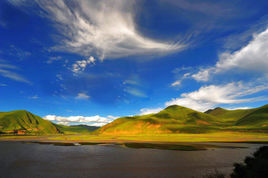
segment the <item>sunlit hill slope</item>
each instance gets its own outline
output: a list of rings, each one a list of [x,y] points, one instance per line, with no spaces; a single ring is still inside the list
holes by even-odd
[[[208,111],[204,113],[200,112],[181,106],[174,105],[166,108],[158,113],[154,114],[144,115],[140,116],[126,117],[119,118],[112,122],[102,127],[95,132],[99,134],[116,135],[150,134],[169,133],[205,133],[223,131],[241,131],[264,132],[268,131],[268,105],[258,108],[253,109],[237,110],[227,110],[222,108],[218,108]]]
[[[5,133],[10,133],[25,134],[29,133],[44,134],[55,134],[60,133],[60,131],[54,124],[49,121],[45,120],[40,117],[29,112],[24,110],[16,110],[18,111],[4,112],[0,112],[0,132]]]

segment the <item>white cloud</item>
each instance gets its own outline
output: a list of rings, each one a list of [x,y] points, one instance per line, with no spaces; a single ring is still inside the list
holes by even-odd
[[[53,115],[48,115],[43,118],[50,121],[52,121],[59,123],[57,124],[69,125],[73,125],[78,123],[93,126],[102,126],[111,122],[115,120],[110,117],[109,117],[110,119],[104,117],[98,116],[100,115],[92,116],[73,116],[65,117]]]
[[[171,88],[172,87],[180,86],[183,80],[187,79],[187,77],[188,79],[191,74],[192,73],[186,73],[178,80],[177,80],[171,84]]]
[[[159,111],[163,110],[163,108],[142,108],[140,111],[140,115],[144,115],[156,113],[161,112]]]
[[[170,85],[173,87],[181,85],[181,80],[178,80],[174,82]]]
[[[74,73],[78,73],[84,71],[88,64],[95,64],[95,60],[96,61],[94,57],[92,56],[91,56],[86,60],[84,60],[76,61],[76,63],[72,65],[72,70]]]
[[[268,85],[261,85],[252,87],[252,84],[248,83],[249,84],[244,84],[241,82],[233,82],[225,85],[214,85],[204,86],[193,92],[181,94],[181,97],[173,99],[172,100],[165,103],[166,106],[173,105],[179,105],[191,108],[196,110],[203,111],[210,109],[214,107],[219,104],[234,104],[248,102],[252,102],[257,100],[261,98],[245,98],[245,97],[258,92],[268,89]]]
[[[89,96],[85,93],[78,93],[78,95],[74,98],[82,100],[86,100],[90,98],[90,96]]]
[[[55,0],[37,0],[36,2],[43,11],[46,11],[42,15],[50,19],[55,23],[58,30],[64,37],[60,44],[53,49],[71,52],[86,56],[93,54],[102,59],[107,58],[117,58],[132,55],[139,55],[161,53],[167,53],[177,51],[183,49],[187,45],[171,42],[163,42],[147,38],[140,33],[137,29],[137,25],[135,22],[135,17],[137,2],[134,0],[97,0],[99,1],[91,0],[86,1],[82,0],[73,1]],[[12,3],[17,6],[23,6],[22,3]]]
[[[113,120],[114,120],[118,118],[120,117],[109,115],[107,117]]]
[[[225,109],[232,110],[245,109],[251,109],[251,107],[233,107],[231,108],[227,108]]]
[[[202,69],[197,73],[191,76],[198,81],[208,81],[213,74],[217,74],[232,70],[249,73],[253,73],[260,74],[266,77],[268,76],[268,27],[266,30],[258,34],[254,34],[252,39],[247,45],[236,51],[232,53],[227,52],[220,54],[219,59],[215,66],[204,69]]]
[[[33,95],[35,96],[31,96],[30,99],[39,99],[39,96],[37,95]]]
[[[125,92],[129,94],[137,97],[146,98],[147,96],[143,91],[137,88],[133,87],[126,87],[124,90]]]
[[[4,60],[0,60],[0,76],[1,76],[17,81],[29,84],[31,84],[31,82],[26,79],[22,76],[15,72],[14,70],[18,70],[18,68],[16,66],[9,64]]]

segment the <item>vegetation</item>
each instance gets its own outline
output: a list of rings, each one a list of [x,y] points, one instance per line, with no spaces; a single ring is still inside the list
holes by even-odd
[[[158,113],[146,115],[129,117],[123,117],[116,120],[111,123],[104,126],[96,131],[94,132],[98,134],[113,135],[132,135],[155,134],[185,133],[203,133],[226,132],[232,131],[241,132],[268,132],[268,105],[258,108],[252,109],[228,110],[221,108],[216,108],[212,110],[209,110],[203,113],[186,108],[181,106],[174,105],[166,108]]]
[[[161,134],[174,133],[204,133],[211,132],[217,128],[219,124],[218,119],[211,115],[204,113],[198,112],[181,106],[173,105],[175,106],[170,106],[156,114],[152,114],[139,116],[127,117],[123,117],[116,120],[111,123],[104,126],[96,131],[96,133],[103,134],[122,135],[122,134],[126,135],[149,134],[156,134],[163,133]]]
[[[18,111],[4,112],[0,112],[0,131],[5,134],[9,134],[13,133],[18,134],[56,134],[60,133],[60,131],[54,124],[49,121],[45,120],[40,117],[33,114],[27,111],[23,110],[16,110]]]
[[[264,178],[268,177],[268,146],[266,146],[259,148],[253,155],[253,157],[246,157],[244,161],[244,164],[236,163],[234,165],[235,168],[234,169],[232,175],[231,173],[231,178]]]
[[[4,112],[0,112],[0,134],[9,135],[36,135],[57,134],[63,133],[66,134],[88,134],[95,130],[99,128],[99,127],[90,126],[82,125],[67,126],[56,124],[53,123],[29,112],[24,110],[16,110],[18,111]]]
[[[88,134],[95,130],[99,128],[99,127],[92,126],[82,125],[76,125],[68,126],[56,124],[57,128],[62,132],[65,134],[78,134],[76,133],[83,134]]]
[[[211,135],[219,133],[221,134],[213,140],[232,140],[235,135],[237,141],[246,141],[258,141],[258,139],[250,138],[252,139],[242,138],[248,132],[251,138],[253,133],[261,133],[261,140],[266,140],[265,133],[268,133],[268,105],[259,108],[251,109],[229,110],[221,108],[216,108],[212,110],[209,110],[204,113],[200,112],[181,106],[173,105],[155,114],[144,115],[129,117],[124,117],[117,119],[110,123],[98,129],[97,128],[83,125],[71,126],[58,125],[50,122],[30,113],[31,112],[23,111],[0,112],[0,133],[5,134],[10,133],[31,134],[56,134],[60,133],[69,134],[92,134],[99,135],[126,136],[134,138],[130,136],[136,136],[135,138],[152,140],[156,139],[160,141],[163,137],[165,141],[173,140],[199,140],[206,141],[211,140],[210,134]],[[186,134],[195,134],[189,139]],[[155,138],[156,134],[159,138]],[[168,138],[164,136],[169,135]],[[238,131],[240,136],[238,137]],[[183,135],[186,138],[182,138]]]

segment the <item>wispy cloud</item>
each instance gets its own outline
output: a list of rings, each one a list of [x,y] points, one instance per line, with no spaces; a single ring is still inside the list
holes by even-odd
[[[54,49],[76,53],[80,55],[89,56],[94,55],[101,59],[108,58],[116,58],[133,55],[140,55],[160,53],[164,54],[181,50],[186,47],[186,45],[178,42],[164,42],[148,38],[142,35],[137,29],[137,25],[135,22],[135,15],[136,1],[132,0],[124,1],[126,0],[109,0],[111,1],[101,0],[97,1],[93,0],[84,1],[84,0],[71,1],[59,0],[37,0],[36,2],[43,11],[42,15],[48,18],[54,22],[58,30],[64,38],[63,39],[58,46],[54,47]],[[23,2],[18,3],[16,0],[13,4],[17,6],[22,6]]]
[[[143,98],[146,98],[147,96],[143,91],[137,88],[133,87],[126,87],[124,90],[125,92],[131,95]]]
[[[22,76],[18,74],[18,73],[14,71],[19,69],[15,66],[7,63],[8,62],[4,60],[0,60],[0,75],[7,78],[17,81],[29,84],[31,84],[31,82],[26,79]]]
[[[36,100],[34,99],[38,99],[41,98],[37,95],[35,95],[28,98],[32,99]]]
[[[184,74],[182,75],[184,76],[180,77],[181,78],[175,81],[171,84],[172,87],[176,87],[181,85],[182,81],[188,78],[190,78],[191,73],[188,72]]]
[[[56,61],[58,61],[62,60],[62,56],[53,56],[49,58],[46,62],[48,64],[50,64]]]
[[[0,82],[0,86],[3,87],[7,86],[7,84],[1,83]]]
[[[81,100],[86,100],[90,98],[90,96],[85,93],[78,93],[76,97],[74,98]]]
[[[9,50],[7,51],[9,55],[14,56],[18,59],[21,60],[22,60],[32,55],[31,52],[24,50],[19,48],[14,45],[10,45],[9,48]]]

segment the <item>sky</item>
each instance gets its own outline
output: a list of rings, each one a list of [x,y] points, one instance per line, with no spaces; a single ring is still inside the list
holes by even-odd
[[[85,124],[95,126],[102,126],[119,117],[135,115],[155,113],[170,105],[180,105],[203,112],[211,108],[222,107],[229,109],[242,109],[259,107],[268,103],[268,0],[221,0],[215,1],[207,0],[88,0],[3,0],[0,3],[0,111],[27,110],[46,119],[56,123],[68,125]]]

